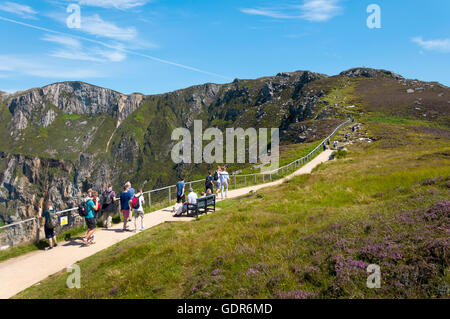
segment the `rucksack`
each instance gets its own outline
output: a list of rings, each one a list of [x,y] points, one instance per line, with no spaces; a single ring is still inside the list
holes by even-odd
[[[59,218],[57,214],[53,211],[49,212],[49,215],[45,223],[46,228],[50,229],[54,229],[58,224],[59,222]]]
[[[140,199],[141,195],[137,196],[139,197],[134,196],[132,200],[132,208],[137,209],[141,208],[140,207]]]
[[[214,179],[216,182],[219,178],[219,175],[217,171],[215,171],[214,175]]]
[[[78,207],[78,212],[81,217],[86,217],[88,215],[87,204],[86,206],[86,201],[82,201]]]
[[[103,203],[107,205],[109,205],[113,202],[112,201],[111,195],[112,191],[105,191],[103,194]]]

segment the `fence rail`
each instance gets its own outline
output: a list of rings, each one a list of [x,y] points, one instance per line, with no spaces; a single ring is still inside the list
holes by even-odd
[[[271,182],[274,175],[287,174],[290,170],[295,169],[304,164],[310,161],[323,146],[326,143],[342,128],[350,123],[351,119],[350,118],[341,124],[311,152],[307,155],[279,168],[266,172],[262,172],[244,175],[231,175],[234,179],[234,187],[236,188],[238,184],[237,182],[237,178],[244,178],[244,182],[243,185],[247,185],[247,180],[250,182],[252,176],[256,185],[258,176],[262,177],[262,181],[265,182],[268,175]],[[144,192],[142,193],[147,196],[150,208],[152,204],[152,195],[162,191],[168,190],[168,195],[167,199],[169,206],[172,202],[172,196],[171,189],[176,188],[176,184]],[[21,224],[40,219],[40,216],[36,216],[25,220],[12,223],[0,227],[0,230],[16,226]],[[70,213],[77,210],[79,208],[72,208],[56,212],[58,216],[64,213]],[[202,180],[198,180],[187,182],[186,183],[190,188],[191,186],[204,181],[203,178]],[[119,199],[115,200],[119,202]]]

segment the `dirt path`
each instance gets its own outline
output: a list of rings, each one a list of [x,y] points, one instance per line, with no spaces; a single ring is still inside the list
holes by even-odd
[[[60,243],[58,247],[48,251],[37,251],[5,261],[0,264],[0,299],[9,298],[53,274],[65,269],[69,266],[79,261],[134,235],[134,232],[121,232],[122,225],[115,225],[110,229],[99,229],[95,235],[95,240],[96,244],[88,247],[82,247],[79,240]],[[272,182],[234,190],[228,191],[228,198],[232,198],[247,194],[252,190],[256,191],[262,188],[278,185],[292,177],[298,175],[311,173],[312,169],[321,163],[326,162],[333,151],[328,150],[323,152],[311,161],[290,175],[282,179]],[[172,212],[171,207],[154,212],[145,215],[145,227],[150,228],[165,222],[172,221],[192,221],[194,218],[185,217],[177,218],[172,217]],[[134,221],[130,226],[134,230]]]

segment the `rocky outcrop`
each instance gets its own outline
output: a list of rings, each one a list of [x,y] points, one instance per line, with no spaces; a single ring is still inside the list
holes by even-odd
[[[403,77],[393,72],[386,70],[381,70],[366,68],[354,68],[347,70],[340,73],[341,76],[354,77],[364,77],[373,78],[379,76],[387,76],[392,78],[396,80],[400,80],[404,79]]]
[[[81,82],[63,82],[49,85],[42,88],[37,88],[22,92],[8,98],[7,104],[13,116],[14,120],[12,129],[21,131],[26,128],[28,124],[33,118],[33,113],[45,110],[48,105],[52,105],[56,107],[66,114],[109,114],[117,118],[117,125],[120,125],[125,118],[139,107],[144,99],[143,95],[138,93],[127,95],[108,89],[99,87]],[[43,114],[39,114],[37,124],[45,127],[50,125],[56,116],[55,110],[48,110]]]

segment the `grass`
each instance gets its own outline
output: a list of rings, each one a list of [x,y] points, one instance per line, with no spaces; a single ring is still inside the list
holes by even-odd
[[[391,115],[391,116],[381,113],[374,113],[367,116],[366,117],[367,120],[372,122],[390,124],[399,124],[417,126],[421,126],[441,128],[446,128],[446,127],[436,122],[432,121],[419,120],[414,118],[402,117]]]
[[[16,298],[285,298],[403,298],[445,297],[450,261],[445,253],[448,224],[448,206],[435,204],[449,199],[450,158],[444,155],[450,151],[447,137],[426,135],[418,136],[402,124],[364,123],[376,143],[359,143],[349,146],[347,157],[321,165],[310,175],[299,176],[279,186],[220,203],[221,211],[189,223],[166,223],[150,229],[79,262],[82,273],[82,289],[68,289],[65,285],[67,273],[61,272],[20,293]],[[369,262],[382,265],[382,289],[367,289],[365,268]],[[387,136],[396,136],[386,142]]]

